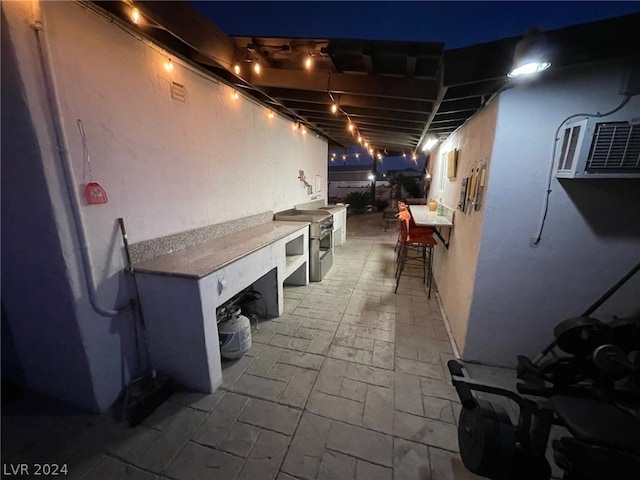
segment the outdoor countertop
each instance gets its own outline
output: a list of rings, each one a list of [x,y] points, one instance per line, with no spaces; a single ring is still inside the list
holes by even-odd
[[[293,233],[308,227],[309,222],[291,221],[274,221],[245,229],[235,233],[215,238],[193,246],[134,264],[135,272],[143,273],[194,278],[202,278],[227,265]]]
[[[333,214],[348,208],[349,204],[346,204],[342,205],[328,205],[322,208]]]
[[[453,225],[451,219],[446,216],[438,216],[436,211],[430,211],[427,205],[409,205],[409,209],[417,226],[446,227],[452,227]]]

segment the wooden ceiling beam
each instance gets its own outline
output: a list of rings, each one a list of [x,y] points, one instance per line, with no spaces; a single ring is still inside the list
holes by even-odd
[[[414,99],[434,100],[437,93],[436,82],[429,80],[409,79],[377,76],[373,75],[361,75],[334,73],[285,70],[264,68],[260,75],[252,74],[250,81],[254,86],[261,88],[282,88],[322,92],[330,91],[337,94],[354,94],[376,96],[385,98]]]
[[[377,108],[396,111],[417,112],[428,114],[431,110],[433,102],[423,99],[395,99],[349,94],[333,94],[334,98],[340,106],[345,106]],[[328,109],[332,103],[329,95],[325,92],[319,92],[294,89],[274,88],[263,89],[266,94],[275,99],[285,101],[297,101],[307,103],[315,103],[327,106]]]

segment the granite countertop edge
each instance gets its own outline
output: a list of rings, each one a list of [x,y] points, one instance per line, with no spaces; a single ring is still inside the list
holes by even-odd
[[[226,266],[298,231],[307,227],[310,222],[294,221],[273,221],[209,240],[197,245],[179,250],[134,264],[135,273],[199,279],[203,278]]]

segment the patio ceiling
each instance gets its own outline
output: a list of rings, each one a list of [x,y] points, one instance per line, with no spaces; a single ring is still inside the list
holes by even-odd
[[[145,1],[134,3],[147,21],[137,26],[142,33],[187,60],[212,73],[273,109],[327,138],[330,148],[348,148],[356,144],[359,134],[376,150],[387,155],[419,151],[428,135],[445,139],[479,110],[501,89],[508,86],[506,74],[510,69],[514,48],[520,36],[475,46],[445,51],[443,42],[398,42],[366,40],[241,37],[230,38],[186,2]],[[544,33],[553,49],[552,63],[556,67],[626,56],[637,56],[640,51],[640,13]],[[129,23],[131,3],[95,1],[107,12]],[[262,71],[258,75],[252,68],[258,62]],[[313,66],[307,70],[304,62],[310,57]],[[335,102],[340,110],[333,114],[331,108]],[[234,73],[234,65],[241,65],[240,73]],[[354,124],[353,131],[348,130],[349,121]]]

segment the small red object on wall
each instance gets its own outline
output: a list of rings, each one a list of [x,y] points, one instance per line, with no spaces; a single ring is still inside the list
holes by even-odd
[[[104,204],[108,202],[107,194],[103,187],[96,182],[89,182],[85,188],[85,197],[89,205]]]

